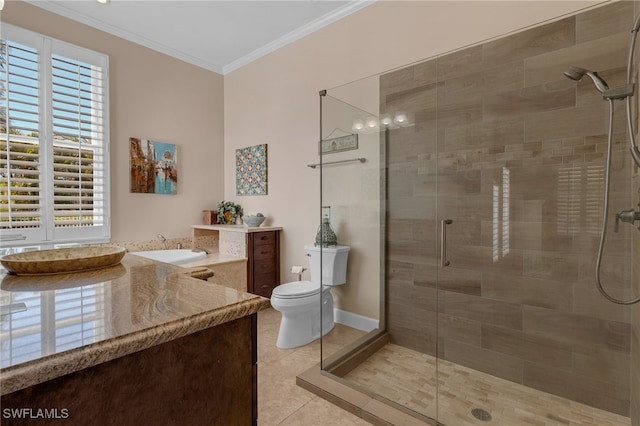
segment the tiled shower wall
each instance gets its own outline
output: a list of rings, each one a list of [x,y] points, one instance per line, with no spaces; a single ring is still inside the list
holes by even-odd
[[[614,87],[624,83],[634,4],[625,0],[389,73],[381,77],[381,112],[407,111],[414,126],[386,131],[387,178],[387,328],[395,343],[544,391],[627,416],[633,411],[638,420],[640,308],[621,307],[605,300],[596,290],[593,278],[601,225],[608,107],[587,77],[577,84],[561,74],[570,65],[594,69]],[[632,273],[638,286],[639,241],[637,230],[624,223],[616,234],[610,221],[601,277],[606,289],[619,298],[632,297]],[[623,104],[616,101],[610,214],[636,205],[638,178],[632,186],[633,171],[627,148]],[[452,219],[447,236],[449,267],[440,268],[439,232],[441,219]],[[630,376],[632,344],[634,367]]]

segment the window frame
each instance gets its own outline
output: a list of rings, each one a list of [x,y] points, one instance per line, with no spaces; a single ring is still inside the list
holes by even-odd
[[[109,242],[111,234],[110,159],[109,74],[109,59],[108,55],[46,36],[14,25],[3,23],[0,39],[25,45],[38,51],[39,136],[40,188],[40,226],[36,228],[1,228],[4,238],[0,238],[0,247],[37,246],[43,248],[55,247],[60,244],[79,243],[98,243]],[[90,148],[101,152],[102,167],[100,199],[103,206],[101,210],[102,224],[97,226],[80,226],[60,227],[54,223],[55,184],[54,173],[54,147],[61,148],[54,139],[53,107],[53,67],[52,60],[54,56],[61,57],[99,67],[104,75],[100,81],[102,101],[101,144]],[[7,105],[7,133],[10,128],[8,119],[9,105]],[[91,195],[92,202],[96,194]]]

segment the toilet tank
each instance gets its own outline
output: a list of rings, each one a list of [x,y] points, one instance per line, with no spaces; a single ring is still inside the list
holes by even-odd
[[[309,258],[309,268],[311,276],[311,282],[320,283],[321,253],[322,249],[322,285],[327,286],[334,286],[346,283],[346,275],[348,255],[350,248],[349,246],[344,246],[318,247],[314,245],[306,245],[305,250]]]

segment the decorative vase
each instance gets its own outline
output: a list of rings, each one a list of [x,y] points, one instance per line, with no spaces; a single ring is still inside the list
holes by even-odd
[[[328,218],[323,218],[321,225],[319,226],[315,240],[315,245],[324,247],[335,246],[338,244],[336,235],[332,227]]]
[[[233,224],[235,218],[232,212],[228,211],[227,211],[223,213],[224,215],[225,223],[228,224]]]
[[[338,243],[336,234],[335,233],[330,222],[330,206],[322,206],[322,220],[317,232],[315,240],[315,246],[321,246],[326,247],[333,246],[337,246]]]

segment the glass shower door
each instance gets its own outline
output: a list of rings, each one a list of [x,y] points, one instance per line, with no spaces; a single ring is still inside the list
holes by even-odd
[[[433,119],[437,88],[417,82],[415,89],[385,97],[385,84],[397,88],[397,81],[377,76],[329,91],[322,101],[322,136],[326,152],[322,152],[322,205],[331,207],[331,221],[338,238],[338,244],[350,245],[347,284],[332,289],[336,311],[347,312],[345,325],[353,337],[347,344],[336,345],[337,334],[333,331],[322,339],[322,367],[344,378],[361,390],[434,424],[437,417],[436,333],[437,309],[436,275],[438,266],[437,250],[436,135]],[[361,329],[359,334],[353,331],[349,314],[376,320],[377,327]],[[346,353],[349,361],[335,370],[331,363],[340,352]],[[356,137],[357,144],[341,151],[346,138]]]
[[[361,81],[357,90],[346,89],[334,89],[321,97],[322,127],[322,139],[318,148],[322,167],[317,167],[320,174],[321,190],[321,209],[317,221],[327,220],[336,236],[338,246],[349,246],[346,284],[329,287],[321,303],[325,309],[328,303],[333,303],[333,312],[322,309],[322,315],[333,315],[335,324],[332,330],[323,330],[324,336],[321,341],[322,368],[331,365],[333,359],[357,346],[359,341],[384,329],[384,311],[380,311],[383,300],[383,277],[384,266],[380,261],[384,251],[381,219],[384,200],[381,191],[381,183],[384,173],[379,129],[366,126],[378,115],[364,108],[377,108],[377,97],[370,97],[369,85],[377,89],[377,79]],[[330,322],[322,320],[323,326]]]

